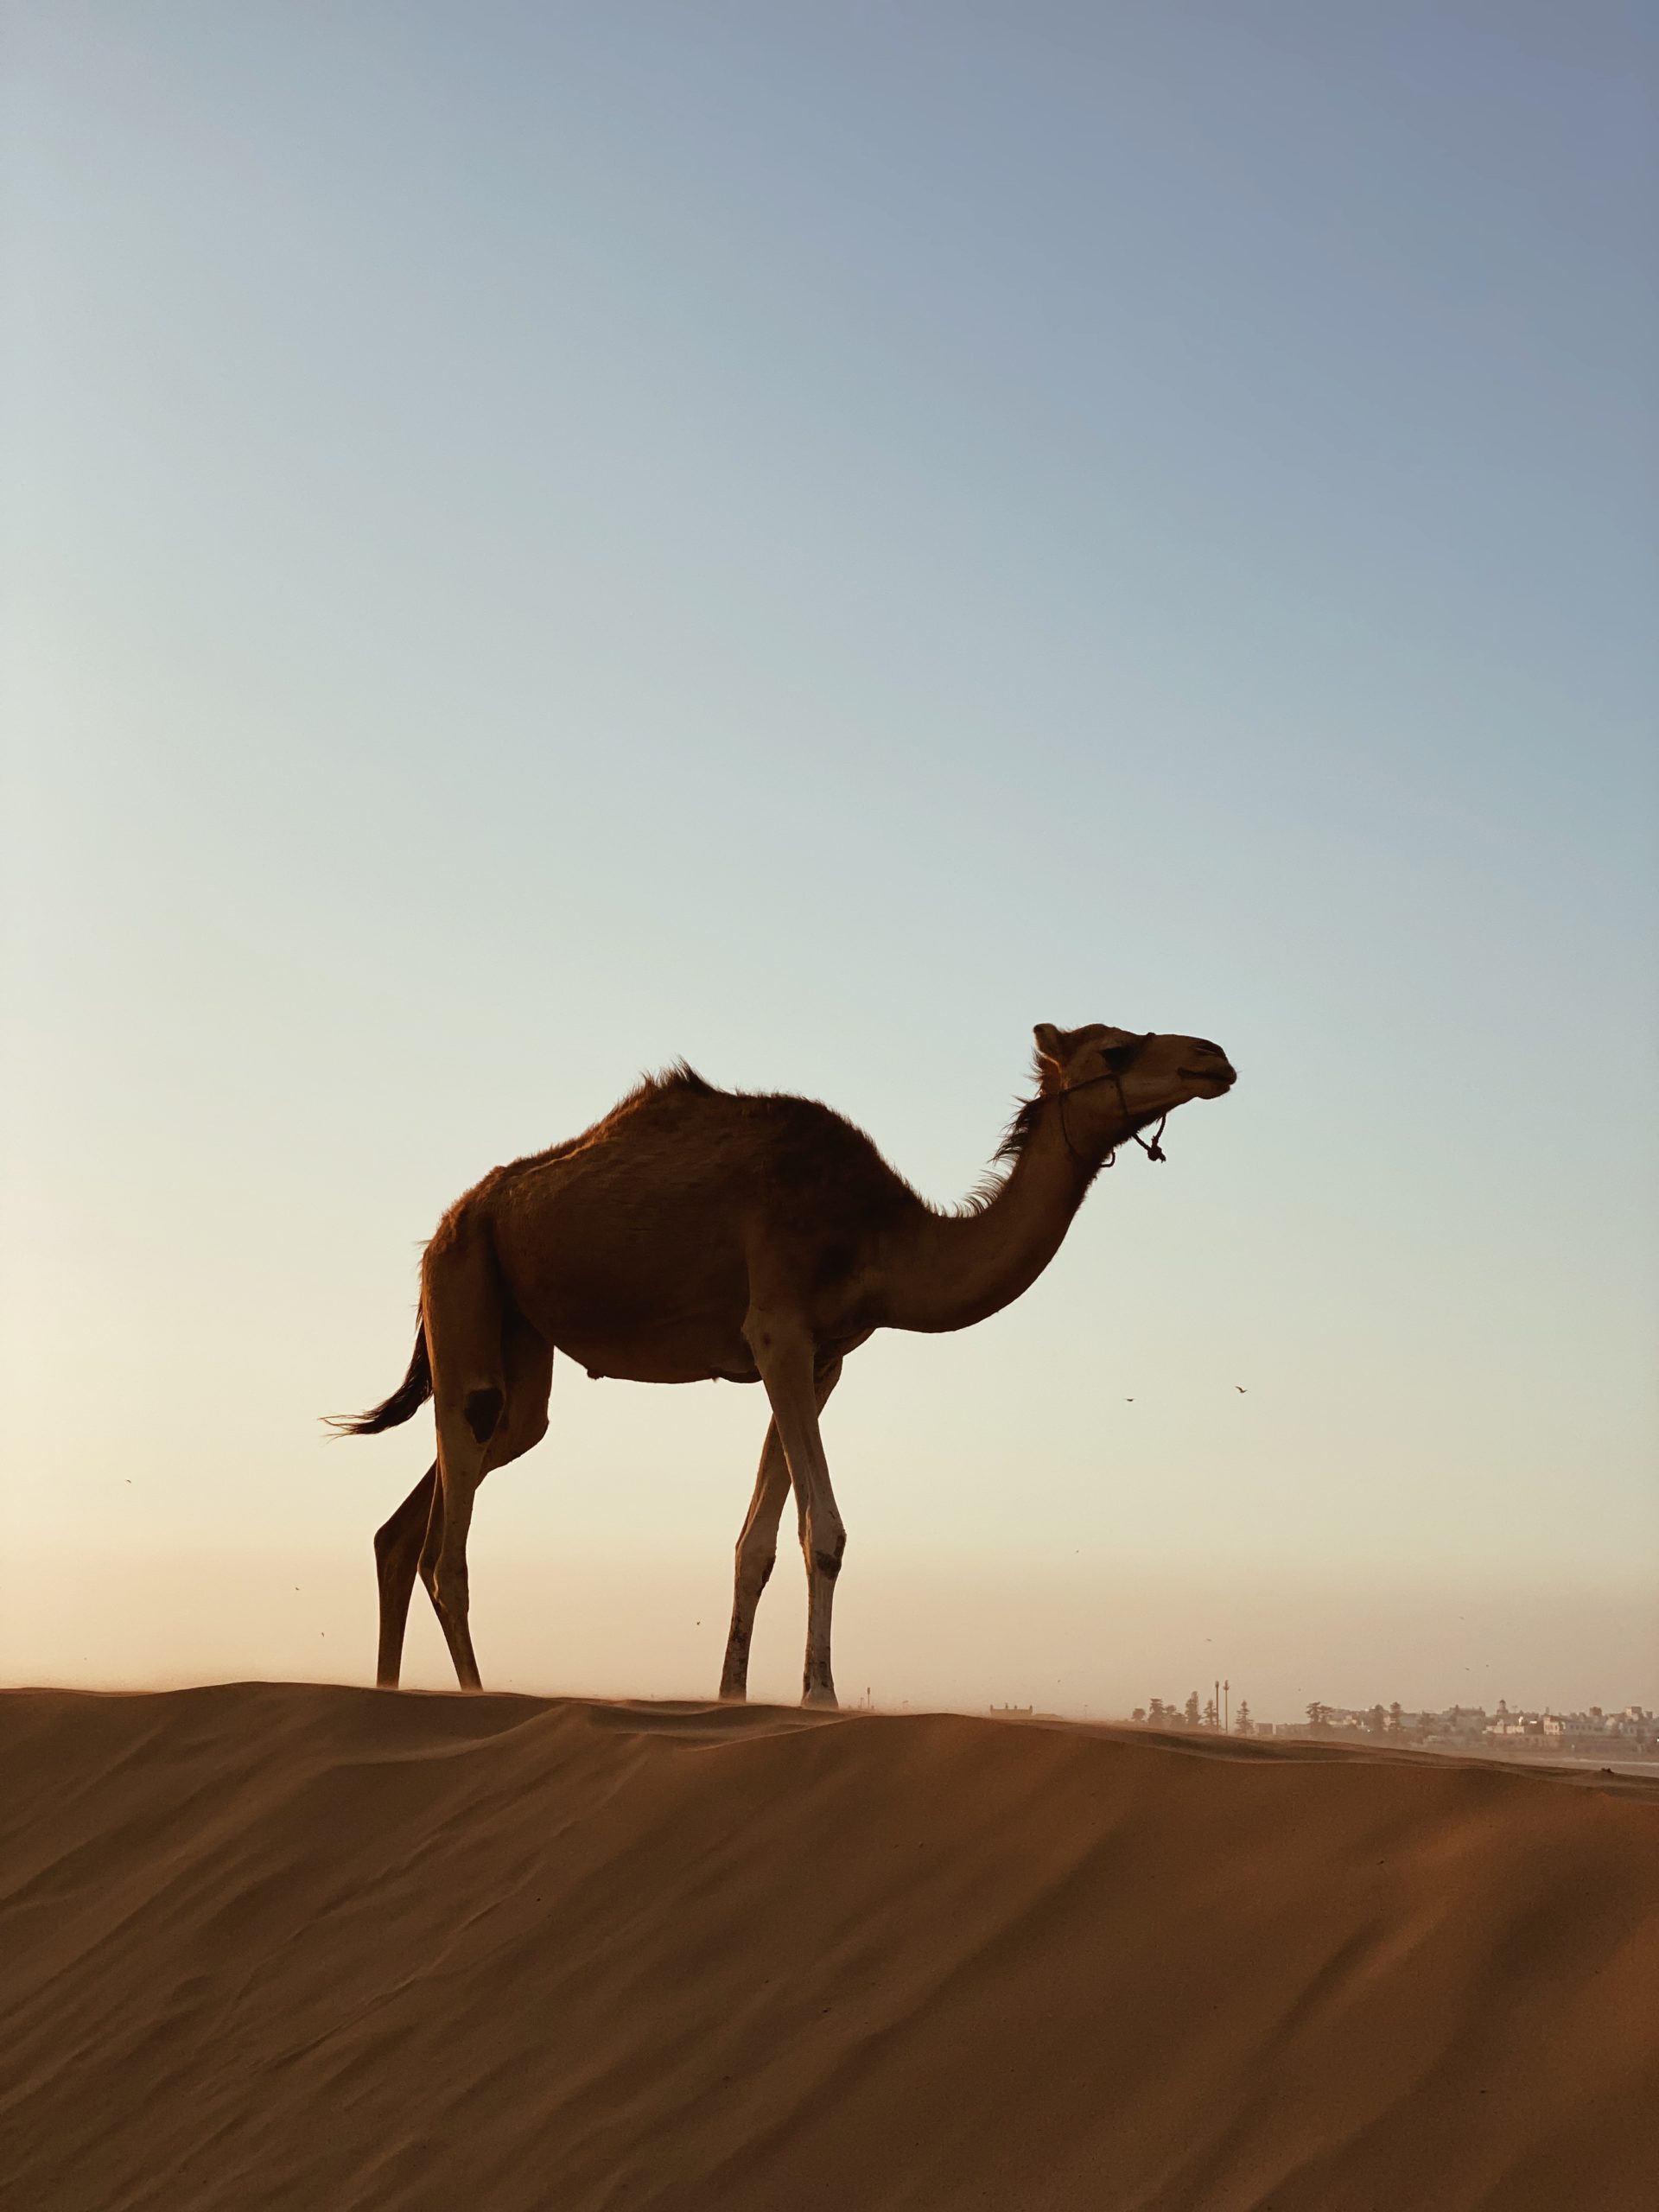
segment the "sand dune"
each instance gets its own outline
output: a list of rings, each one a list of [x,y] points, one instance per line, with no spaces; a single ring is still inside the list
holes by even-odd
[[[1474,2206],[1597,2212],[1659,2206],[1659,1790],[1336,1749],[1286,1750],[947,1716],[831,1716],[244,1685],[129,1698],[28,1691],[0,1697],[0,1987],[7,2035],[0,2094],[0,2200],[23,2211],[351,2207],[767,2209],[1136,2208],[1136,2212],[1431,2212]]]

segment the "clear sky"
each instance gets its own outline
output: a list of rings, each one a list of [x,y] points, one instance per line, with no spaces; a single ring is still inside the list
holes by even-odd
[[[325,1443],[315,1417],[381,1397],[408,1358],[418,1241],[485,1167],[580,1129],[646,1068],[684,1053],[713,1081],[820,1095],[857,1119],[931,1197],[973,1184],[1023,1083],[1032,1023],[1097,1020],[1217,1038],[1242,1071],[1236,1094],[1175,1118],[1166,1167],[1121,1161],[1024,1301],[955,1339],[880,1338],[852,1361],[825,1430],[850,1542],[836,1637],[842,1694],[1119,1709],[1222,1674],[1268,1712],[1310,1699],[1659,1703],[1655,1083],[1656,31],[1618,4],[762,4],[545,5],[25,0],[6,10],[3,126],[6,1324],[1,1667],[12,1680],[372,1672],[371,1532],[427,1464],[428,1422],[371,1443]],[[765,1408],[757,1392],[599,1385],[563,1367],[547,1444],[485,1489],[474,1541],[474,1622],[486,1679],[528,1688],[709,1689]],[[756,1688],[798,1684],[803,1591],[787,1552],[763,1610]],[[410,1678],[445,1679],[424,1619]]]

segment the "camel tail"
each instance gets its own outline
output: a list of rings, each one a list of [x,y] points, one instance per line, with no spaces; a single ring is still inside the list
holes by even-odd
[[[409,1421],[434,1392],[423,1317],[419,1325],[410,1360],[404,1379],[396,1390],[377,1407],[358,1416],[327,1417],[328,1425],[340,1433],[359,1436],[378,1433]]]

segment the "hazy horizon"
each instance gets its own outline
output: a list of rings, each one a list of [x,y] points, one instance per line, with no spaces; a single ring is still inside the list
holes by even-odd
[[[24,2],[10,10],[0,218],[6,861],[3,1673],[105,1683],[372,1667],[372,1535],[429,1460],[429,1424],[331,1445],[318,1420],[381,1398],[408,1361],[418,1248],[445,1205],[493,1163],[579,1131],[647,1069],[684,1055],[715,1083],[824,1097],[940,1202],[973,1187],[1026,1081],[1033,1023],[1100,1020],[1216,1038],[1241,1071],[1235,1094],[1172,1119],[1165,1166],[1122,1159],[1024,1300],[955,1338],[880,1338],[852,1358],[824,1428],[849,1544],[836,1633],[843,1699],[1125,1707],[1225,1676],[1265,1716],[1352,1701],[1659,1704],[1654,820],[1655,33],[1616,6],[1133,10],[1077,6],[563,10]],[[473,1619],[486,1686],[711,1694],[765,1408],[758,1391],[596,1384],[559,1363],[548,1441],[480,1494]],[[795,1694],[805,1607],[787,1533],[756,1638],[756,1694]],[[445,1679],[423,1599],[409,1679]]]
[[[1258,1721],[1300,1721],[1310,1701],[1361,1708],[1396,1700],[1410,1711],[1462,1705],[1568,1711],[1650,1702],[1652,1592],[1634,1577],[1624,1589],[1504,1586],[1391,1577],[1358,1594],[1285,1569],[1234,1584],[1173,1560],[1142,1576],[1031,1564],[1001,1573],[984,1565],[887,1552],[861,1559],[837,1623],[842,1704],[979,1712],[1007,1703],[1091,1720],[1125,1719],[1155,1696],[1179,1705],[1224,1677]],[[11,1592],[0,1636],[0,1675],[20,1683],[96,1688],[170,1688],[221,1678],[366,1682],[373,1676],[372,1562],[318,1546],[219,1554],[193,1548],[84,1553],[49,1545],[36,1551],[40,1574]],[[727,1560],[565,1548],[526,1560],[505,1499],[474,1541],[475,1629],[487,1688],[522,1694],[707,1700],[719,1669],[730,1602]],[[756,1703],[798,1700],[804,1600],[795,1556],[786,1547],[755,1631],[750,1694]],[[424,1600],[412,1610],[404,1686],[422,1691],[454,1688],[454,1675]],[[55,1594],[73,1578],[78,1609],[67,1618]]]

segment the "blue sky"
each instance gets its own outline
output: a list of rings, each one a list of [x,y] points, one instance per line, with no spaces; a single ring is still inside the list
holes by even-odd
[[[423,1465],[423,1436],[327,1448],[314,1415],[379,1396],[406,1358],[416,1246],[448,1199],[493,1161],[582,1127],[647,1066],[684,1052],[714,1080],[826,1096],[940,1199],[973,1184],[1022,1081],[1032,1022],[1099,1020],[1217,1037],[1243,1071],[1237,1093],[1173,1123],[1168,1167],[1125,1161],[1090,1200],[1051,1274],[1010,1313],[956,1340],[877,1344],[849,1370],[828,1433],[852,1553],[885,1560],[893,1599],[856,1631],[894,1695],[915,1676],[900,1569],[963,1592],[993,1574],[1156,1580],[1195,1653],[1229,1572],[1352,1594],[1479,1586],[1484,1625],[1441,1655],[1448,1675],[1506,1634],[1560,1702],[1586,1623],[1645,1599],[1659,1555],[1655,1485],[1654,814],[1655,35],[1626,8],[184,6],[13,7],[3,194],[8,938],[8,1516],[18,1558],[213,1556],[232,1594],[283,1545],[345,1567]],[[485,1493],[478,1542],[601,1582],[648,1557],[700,1623],[639,1687],[699,1684],[763,1421],[747,1394],[608,1390],[563,1374],[548,1445]],[[1262,1630],[1259,1670],[1292,1693],[1329,1630],[1287,1598]],[[1659,1701],[1659,1653],[1637,1625],[1586,1693]],[[1359,1699],[1395,1656],[1383,1630],[1307,1694]],[[1104,1629],[1074,1695],[1104,1699],[1135,1656]],[[370,1640],[360,1592],[340,1596],[327,1641]],[[995,1661],[1019,1694],[1022,1615],[1008,1608]],[[10,1672],[79,1663],[58,1645],[5,1656]],[[768,1602],[797,1642],[798,1592],[781,1575]],[[302,1664],[274,1630],[266,1672]]]

